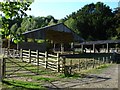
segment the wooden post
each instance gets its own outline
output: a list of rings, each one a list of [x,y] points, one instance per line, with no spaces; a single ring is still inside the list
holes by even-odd
[[[113,63],[112,56],[110,56],[110,63]]]
[[[2,82],[2,58],[0,58],[0,82]]]
[[[115,44],[115,52],[117,52],[117,44]]]
[[[88,65],[87,59],[86,57],[85,64],[85,69],[87,69],[87,63]]]
[[[98,56],[98,64],[100,67],[100,58]]]
[[[31,50],[29,48],[29,63],[31,63]]]
[[[8,48],[6,49],[7,53],[7,58],[9,55],[9,49]]]
[[[78,66],[80,72],[80,61],[79,59],[79,63]]]
[[[15,48],[14,50],[13,48],[13,56],[15,59],[16,52]]]
[[[2,63],[2,79],[5,78],[6,66],[6,64],[5,59],[7,58],[3,58]]]
[[[54,42],[54,46],[53,50],[55,53],[56,49],[56,44]]]
[[[90,49],[90,54],[91,52],[91,47]]]
[[[70,61],[70,69],[69,67],[70,71],[69,69],[70,72],[70,76],[72,72],[72,58]]]
[[[47,59],[48,57],[47,52],[45,52],[45,68],[47,68]]]
[[[107,42],[107,53],[109,53],[109,44]]]
[[[64,46],[61,42],[61,53],[65,52],[64,51]]]
[[[62,72],[64,73],[65,72],[64,68],[65,70],[66,59],[67,58],[63,57],[62,68]]]
[[[81,44],[82,53],[85,51],[83,50],[84,48],[83,44],[82,46]]]
[[[95,53],[95,44],[93,44],[93,53]]]
[[[71,44],[71,48],[73,55],[74,53],[74,42],[72,42]]]
[[[103,57],[103,64],[105,64],[105,57]]]
[[[108,63],[108,57],[106,57],[106,63]]]
[[[95,68],[95,57],[93,60],[93,68]]]
[[[59,61],[60,63],[59,58],[59,53],[57,53],[57,72],[60,72],[60,68]]]
[[[37,76],[39,73],[39,52],[40,51],[36,50],[36,55],[37,67]]]
[[[23,50],[21,48],[20,51],[20,57],[23,62],[23,53],[22,55]]]

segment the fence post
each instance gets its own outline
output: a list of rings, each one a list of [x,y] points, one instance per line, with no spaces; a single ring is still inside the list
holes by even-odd
[[[95,66],[95,58],[93,58],[93,69]]]
[[[72,64],[72,58],[70,61],[70,68],[69,66],[70,71],[69,69],[70,73],[69,74],[71,75],[73,67]]]
[[[110,56],[110,63],[112,64],[113,63],[112,56]]]
[[[98,65],[100,66],[101,65],[100,62],[100,58],[98,56]]]
[[[8,48],[6,49],[7,53],[7,58],[9,54],[9,49]]]
[[[2,58],[0,58],[0,82],[2,82]]]
[[[57,53],[57,72],[60,72],[60,68],[59,61],[60,63],[59,58],[59,53]]]
[[[47,68],[47,59],[48,57],[47,52],[45,52],[45,68]]]
[[[108,57],[106,57],[106,63],[108,63]]]
[[[5,78],[6,66],[6,64],[5,59],[7,58],[3,58],[2,63],[2,79]]]
[[[87,69],[88,61],[87,63],[87,59],[86,57],[85,65],[85,69]]]
[[[31,63],[31,50],[29,48],[29,63]]]
[[[39,74],[39,52],[40,51],[36,50],[36,54],[37,66],[37,74]]]
[[[103,64],[105,64],[105,57],[103,57]]]
[[[22,55],[23,50],[21,48],[20,51],[20,57],[23,62],[23,53]]]
[[[79,60],[79,63],[78,66],[80,72],[80,58]]]
[[[63,69],[65,69],[66,59],[67,58],[63,57],[62,68],[62,72],[63,74],[65,70]]]

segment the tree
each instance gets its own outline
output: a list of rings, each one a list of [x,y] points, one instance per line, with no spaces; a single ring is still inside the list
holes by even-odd
[[[29,7],[32,2],[32,1],[27,2],[26,0],[21,1],[15,0],[13,1],[15,2],[9,2],[9,0],[5,0],[5,2],[0,2],[0,6],[1,6],[0,10],[3,14],[4,12],[4,16],[2,16],[2,28],[1,29],[3,37],[8,38],[6,39],[11,39],[11,36],[15,38],[17,37],[15,36],[19,34],[15,34],[15,31],[14,34],[12,30],[13,30],[17,29],[15,27],[18,25],[14,23],[11,24],[15,24],[11,29],[9,28],[13,25],[9,24],[14,21],[21,21],[22,18],[28,15],[24,12],[31,9]]]
[[[77,32],[75,33],[80,34],[80,32],[77,28],[77,24],[76,20],[71,17],[72,18],[69,18],[66,22],[65,20],[65,25],[66,25],[72,30],[74,30],[74,32]]]
[[[75,13],[70,14],[72,15],[67,16],[67,19],[65,19],[65,24],[76,32],[76,31],[80,33],[81,37],[82,37],[86,40],[103,40],[110,39],[116,35],[115,24],[114,14],[110,8],[110,7],[101,2],[97,2],[96,4],[93,3],[85,5],[82,9],[80,9]]]
[[[50,15],[46,17],[36,17],[32,16],[31,18],[27,17],[25,17],[21,23],[21,27],[20,28],[22,31],[23,32],[29,31],[35,29],[43,27],[50,25],[53,25],[57,23],[59,21],[57,20],[52,16]]]
[[[114,17],[116,21],[116,29],[117,33],[115,38],[120,39],[120,7],[116,8],[114,12],[115,12],[115,16]]]

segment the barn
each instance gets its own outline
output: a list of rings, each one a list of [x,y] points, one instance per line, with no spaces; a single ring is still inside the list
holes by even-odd
[[[26,31],[28,32],[23,33],[24,38],[24,42],[23,42],[18,45],[20,50],[20,48],[25,49],[38,50],[43,52],[46,51],[54,52],[57,51],[63,52],[65,51],[72,50],[73,48],[74,42],[80,42],[84,41],[84,39],[80,37],[74,32],[72,30],[62,23],[59,23],[59,24],[48,26],[41,28],[35,29],[31,31]]]

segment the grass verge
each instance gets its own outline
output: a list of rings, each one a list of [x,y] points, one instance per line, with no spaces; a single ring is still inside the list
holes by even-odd
[[[51,82],[57,80],[55,78],[47,77],[34,76],[33,79],[36,81],[40,81],[43,82],[41,81],[46,82]]]
[[[90,69],[81,71],[81,73],[86,74],[99,74],[104,70],[112,65],[113,64],[104,64],[99,66],[98,66],[95,68]]]
[[[86,69],[88,70],[83,70],[79,72],[75,72],[72,74],[66,77],[63,73],[59,74],[58,77],[61,78],[83,78],[87,76],[89,74],[98,74],[103,73],[101,72],[112,65],[113,64],[105,64],[98,66],[96,68]]]
[[[32,90],[30,89],[35,90],[37,90],[35,89],[40,90],[44,90],[46,89],[39,84],[34,82],[35,83],[22,81],[16,80],[12,80],[4,79],[3,82],[5,84],[7,84],[7,88],[9,88],[13,90],[15,88],[22,88],[26,90],[28,89]]]

